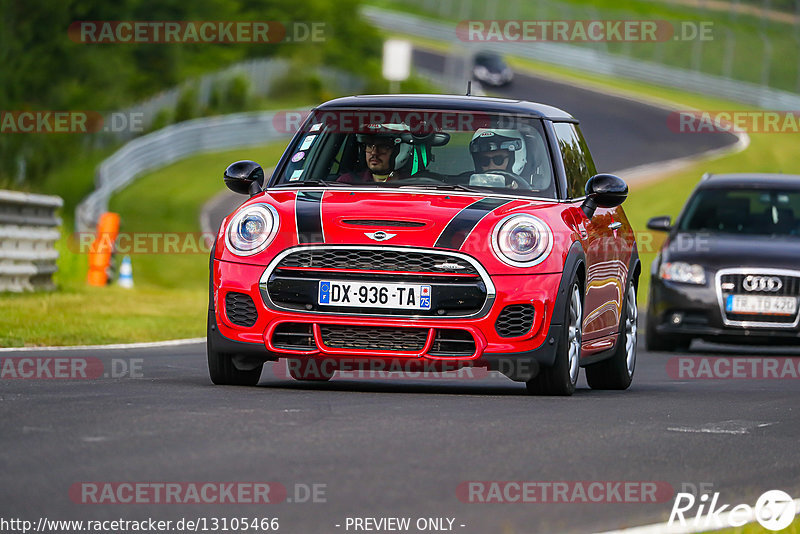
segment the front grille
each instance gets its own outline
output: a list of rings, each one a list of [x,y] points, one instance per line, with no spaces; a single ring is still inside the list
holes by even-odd
[[[464,330],[450,329],[437,329],[432,346],[428,354],[438,357],[466,357],[471,356],[475,353],[476,348],[474,339],[470,333]]]
[[[425,346],[428,335],[428,329],[355,326],[333,325],[320,325],[322,342],[326,347],[343,349],[373,351],[387,351],[420,352]]]
[[[719,278],[719,290],[722,297],[722,309],[723,319],[732,325],[747,326],[756,323],[767,326],[772,325],[786,327],[792,326],[797,319],[797,314],[791,315],[779,315],[736,313],[728,312],[725,305],[729,295],[777,296],[800,297],[800,276],[795,276],[777,273],[767,270],[760,272],[755,270],[753,271],[721,274]],[[779,290],[745,290],[745,281],[750,275],[777,278],[782,282]]]
[[[322,247],[309,247],[289,252],[269,271],[262,277],[260,287],[265,304],[270,307],[300,312],[326,313],[355,315],[418,316],[436,318],[466,317],[488,312],[494,293],[490,278],[478,268],[473,259],[455,253],[376,246],[361,247]],[[383,283],[430,286],[431,306],[424,309],[381,308],[358,304],[352,300],[347,304],[320,304],[320,281]]]
[[[299,323],[282,323],[276,327],[271,337],[272,344],[275,348],[295,350],[312,350],[316,348],[312,326],[311,324]]]
[[[502,310],[496,322],[495,327],[498,334],[502,337],[516,337],[521,336],[529,332],[533,324],[535,313],[535,308],[531,305],[521,304],[507,306]]]
[[[456,256],[432,254],[421,252],[373,249],[322,249],[315,250],[304,250],[290,254],[279,263],[276,269],[289,268],[301,268],[310,270],[319,269],[373,270],[417,273],[438,273],[480,276],[477,270],[469,263],[463,259]],[[441,267],[442,264],[459,265],[462,269]]]
[[[258,315],[256,308],[253,301],[249,295],[243,293],[233,292],[228,292],[225,299],[226,310],[226,314],[231,323],[239,326],[248,327],[252,327],[256,322]]]

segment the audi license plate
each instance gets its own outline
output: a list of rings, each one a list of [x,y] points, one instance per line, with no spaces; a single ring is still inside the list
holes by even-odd
[[[730,313],[749,314],[778,315],[793,315],[796,313],[797,301],[796,297],[774,296],[736,295],[728,295],[726,301],[726,311]]]
[[[431,310],[431,285],[379,283],[331,281],[319,281],[318,304],[323,305],[361,307],[371,307],[416,310]]]

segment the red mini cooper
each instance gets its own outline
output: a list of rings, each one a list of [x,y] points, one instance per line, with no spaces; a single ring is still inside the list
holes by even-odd
[[[620,204],[627,198],[627,185],[615,175],[598,174],[576,119],[560,109],[530,102],[466,96],[392,95],[345,97],[325,103],[308,114],[268,180],[259,164],[245,160],[230,165],[223,176],[228,188],[251,197],[223,221],[212,252],[208,322],[208,366],[214,384],[255,385],[265,362],[286,359],[290,376],[300,380],[329,380],[337,370],[370,369],[438,372],[469,366],[499,371],[535,394],[571,395],[583,366],[589,386],[598,389],[627,389],[635,368],[637,332],[636,293],[640,267],[634,235]]]

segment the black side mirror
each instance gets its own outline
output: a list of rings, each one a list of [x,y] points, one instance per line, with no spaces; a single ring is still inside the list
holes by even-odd
[[[589,179],[585,186],[586,196],[586,201],[580,206],[588,218],[592,218],[596,209],[599,207],[610,208],[618,206],[626,200],[628,192],[628,186],[622,179],[614,175],[608,174],[597,174]]]
[[[672,229],[670,216],[657,216],[659,217],[654,217],[648,220],[647,224],[647,228],[652,230],[659,231],[663,231],[667,232]]]
[[[227,187],[236,193],[245,194],[252,196],[262,191],[264,182],[264,172],[261,166],[257,162],[246,160],[233,163],[226,168],[223,179]]]

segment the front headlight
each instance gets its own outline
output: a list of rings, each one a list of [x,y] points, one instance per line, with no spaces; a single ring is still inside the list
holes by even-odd
[[[691,264],[684,262],[667,262],[661,264],[659,271],[659,277],[664,280],[683,283],[702,285],[706,283],[706,277],[704,268],[700,265],[696,264]]]
[[[505,263],[517,267],[529,267],[534,266],[544,261],[552,248],[553,242],[552,234],[548,226],[539,218],[526,214],[517,214],[506,217],[495,226],[491,240],[493,250],[498,258]]]
[[[226,245],[231,253],[241,256],[247,256],[255,254],[265,249],[276,235],[279,227],[279,219],[277,213],[273,207],[267,204],[260,204],[247,207],[235,215],[229,223],[226,233]]]

